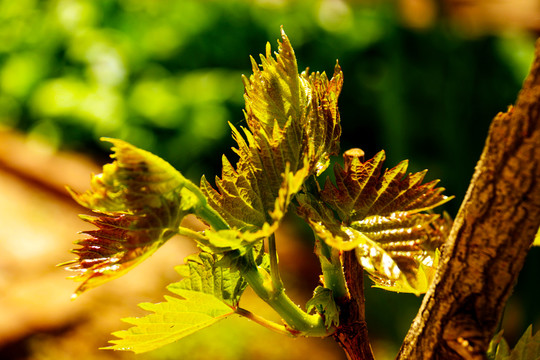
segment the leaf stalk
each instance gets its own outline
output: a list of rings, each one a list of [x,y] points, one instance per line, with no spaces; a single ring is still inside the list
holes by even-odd
[[[348,298],[350,295],[347,287],[342,263],[340,253],[340,251],[334,248],[330,248],[323,240],[317,239],[316,245],[319,251],[317,251],[322,270],[324,287],[331,289],[335,300],[336,299],[341,298]]]
[[[235,310],[237,314],[251,320],[256,323],[268,329],[283,335],[294,336],[284,325],[281,325],[274,322],[266,319],[247,310],[239,307]]]
[[[278,264],[278,260],[276,242],[274,234],[270,234],[272,235],[268,237],[268,249],[270,260],[270,273],[274,289],[281,290],[284,286],[280,274]]]
[[[221,230],[226,230],[230,228],[228,224],[215,209],[211,207],[208,203],[206,198],[199,188],[196,185],[189,181],[185,182],[184,187],[195,195],[198,201],[198,203],[194,210],[197,216],[201,218],[205,221],[216,231]]]

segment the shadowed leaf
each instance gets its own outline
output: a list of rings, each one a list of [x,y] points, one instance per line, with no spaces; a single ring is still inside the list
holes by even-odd
[[[315,289],[313,297],[306,303],[306,308],[308,312],[316,311],[324,317],[325,321],[325,325],[328,329],[333,326],[339,326],[339,309],[335,302],[333,297],[332,290],[319,286]]]
[[[540,332],[536,332],[533,336],[532,331],[532,325],[529,326],[513,349],[511,350],[502,335],[502,331],[494,336],[488,348],[487,357],[490,360],[536,360],[540,359]]]

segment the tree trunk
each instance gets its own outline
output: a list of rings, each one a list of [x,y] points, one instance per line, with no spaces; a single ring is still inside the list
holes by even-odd
[[[485,359],[487,347],[498,323],[504,306],[512,291],[536,232],[540,225],[540,44],[538,41],[535,62],[513,108],[509,108],[508,112],[498,114],[492,122],[486,144],[442,255],[441,265],[401,348],[398,359]]]

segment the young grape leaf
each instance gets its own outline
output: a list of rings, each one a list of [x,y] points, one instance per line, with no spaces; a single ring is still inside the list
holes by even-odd
[[[98,230],[86,232],[91,237],[80,242],[81,248],[73,250],[80,258],[64,264],[71,270],[80,272],[75,278],[83,281],[76,294],[121,275],[153,252],[176,232],[182,218],[188,213],[194,213],[211,223],[220,223],[207,233],[205,242],[216,247],[238,250],[271,234],[276,229],[292,198],[309,174],[319,172],[327,166],[329,155],[337,151],[340,131],[337,98],[341,89],[342,77],[340,68],[336,65],[334,79],[328,80],[325,74],[298,74],[293,48],[282,30],[282,42],[274,60],[268,44],[266,56],[261,56],[262,69],[253,61],[255,73],[248,79],[244,77],[246,104],[246,119],[249,129],[243,129],[244,137],[233,126],[233,135],[239,145],[236,151],[240,157],[235,169],[224,156],[222,178],[216,180],[217,191],[203,177],[200,190],[162,159],[119,140],[110,140],[115,146],[115,162],[104,167],[102,174],[93,177],[91,190],[79,195],[72,191],[73,197],[82,205],[100,214],[96,217],[82,217],[97,226]]]
[[[451,199],[441,194],[445,188],[436,188],[437,180],[422,184],[426,171],[405,176],[409,161],[403,161],[393,168],[381,173],[385,156],[384,151],[380,151],[373,159],[363,162],[363,153],[358,153],[356,148],[345,153],[346,169],[341,169],[338,164],[335,169],[336,187],[328,180],[322,193],[322,199],[336,211],[342,221],[349,223],[362,220],[372,215],[385,216],[391,216],[398,212],[406,212],[412,214],[419,213],[433,208],[446,202]]]
[[[345,251],[354,249],[360,263],[370,275],[376,286],[395,291],[419,294],[426,291],[438,262],[438,255],[436,250],[445,240],[450,227],[449,218],[424,212],[451,199],[442,194],[443,188],[435,188],[437,181],[421,184],[426,171],[405,176],[408,162],[403,162],[394,168],[383,172],[382,167],[385,156],[383,152],[378,153],[373,159],[363,162],[363,152],[355,148],[345,153],[345,170],[337,165],[335,169],[336,185],[326,182],[324,189],[317,195],[303,195],[297,197],[299,204],[298,213],[306,219],[318,237],[331,246]]]
[[[200,187],[208,199],[209,203],[232,227],[242,231],[246,230],[256,232],[265,227],[272,227],[276,220],[276,201],[283,186],[283,177],[292,176],[301,183],[311,174],[320,172],[327,166],[329,156],[338,151],[340,130],[337,100],[342,84],[342,70],[336,65],[334,76],[330,81],[324,74],[298,73],[295,55],[288,38],[282,30],[282,42],[278,42],[279,50],[274,59],[268,43],[265,56],[261,56],[261,69],[252,58],[253,74],[248,78],[244,77],[246,107],[245,114],[248,129],[242,128],[243,135],[232,125],[233,136],[239,146],[235,151],[240,157],[235,169],[224,156],[221,178],[216,178],[215,190],[203,176]],[[281,206],[279,212],[286,211],[286,207]]]
[[[282,42],[278,42],[278,53],[273,57],[270,43],[266,43],[266,55],[259,55],[261,62],[260,68],[254,58],[250,56],[253,74],[249,78],[243,76],[245,90],[246,120],[251,131],[256,132],[260,130],[267,134],[272,134],[276,122],[279,127],[283,128],[291,118],[296,122],[302,121],[305,117],[310,95],[310,87],[305,83],[305,79],[299,77],[297,61],[291,43],[282,28],[281,31]]]
[[[238,271],[218,265],[218,259],[217,255],[204,252],[187,257],[184,264],[176,267],[177,272],[184,278],[180,281],[169,285],[168,289],[174,292],[178,289],[192,290],[210,294],[232,307],[237,307],[241,295],[246,288],[247,284]]]
[[[336,64],[333,76],[330,81],[324,71],[322,74],[318,72],[309,74],[308,70],[304,71],[300,76],[310,84],[312,93],[308,114],[308,120],[305,125],[307,153],[307,157],[310,162],[310,169],[314,170],[317,176],[321,174],[329,165],[331,155],[339,154],[339,141],[341,133],[340,120],[337,103],[343,84],[343,75],[339,64]]]
[[[81,194],[70,190],[73,197],[79,204],[99,214],[98,216],[80,216],[84,220],[94,225],[99,229],[82,232],[90,237],[76,243],[82,247],[72,250],[79,258],[62,264],[69,270],[79,272],[72,278],[83,282],[76,291],[74,296],[124,274],[150,255],[177,232],[182,218],[189,213],[200,213],[199,209],[208,208],[205,198],[200,191],[169,164],[160,158],[123,141],[114,139],[105,139],[113,144],[113,154],[114,162],[104,166],[102,174],[94,175],[91,180],[91,189]]]
[[[325,325],[328,329],[333,326],[339,326],[339,309],[334,300],[332,290],[325,288],[319,285],[314,291],[314,295],[306,304],[306,310],[309,312],[316,311],[324,317],[325,321]]]
[[[489,360],[536,360],[540,359],[540,332],[537,332],[532,336],[532,325],[527,328],[527,329],[522,336],[514,348],[515,349],[510,350],[509,346],[502,336],[502,331],[494,336],[488,348],[487,356]]]
[[[234,314],[235,310],[219,300],[212,295],[190,290],[176,289],[175,294],[183,298],[165,296],[166,302],[154,304],[146,303],[138,305],[143,309],[154,313],[141,318],[127,318],[122,320],[136,326],[112,334],[120,339],[110,341],[113,345],[102,349],[133,351],[137,353],[151,351],[176,341],[197,331],[209,326]]]
[[[509,346],[503,337],[503,329],[496,334],[494,336],[491,340],[488,346],[487,355],[488,360],[501,360],[502,356],[507,356],[510,352]],[[499,353],[499,358],[497,359],[497,353]]]
[[[186,258],[186,264],[177,267],[177,271],[184,277],[180,282],[171,284],[166,288],[180,297],[165,296],[166,302],[154,304],[146,303],[138,305],[143,309],[153,313],[141,318],[128,318],[122,320],[135,326],[112,334],[119,338],[111,341],[112,345],[103,349],[122,350],[127,350],[139,353],[150,351],[171,343],[235,314],[240,295],[246,287],[246,283],[237,272],[216,265],[216,255],[203,252]]]
[[[273,234],[277,229],[281,220],[285,215],[293,196],[301,189],[304,180],[307,175],[307,167],[302,168],[294,174],[290,172],[288,166],[286,166],[282,184],[278,192],[278,196],[275,200],[273,210],[269,212],[270,222],[266,222],[258,229],[246,229],[242,230],[236,229],[222,230],[218,231],[211,229],[205,230],[197,240],[201,245],[207,248],[214,253],[223,253],[231,251],[238,251],[240,255],[244,254],[247,248]]]

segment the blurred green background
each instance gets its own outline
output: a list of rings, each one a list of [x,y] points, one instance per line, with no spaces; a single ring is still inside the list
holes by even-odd
[[[429,168],[428,179],[442,179],[441,185],[457,198],[445,208],[454,217],[484,143],[491,118],[514,102],[533,56],[536,27],[500,9],[499,13],[461,8],[457,1],[398,1],[288,0],[228,1],[191,0],[171,1],[145,0],[0,0],[0,126],[20,130],[33,140],[44,141],[59,150],[72,150],[89,154],[102,164],[106,159],[109,145],[99,142],[101,136],[118,137],[158,154],[196,182],[204,172],[209,179],[220,173],[221,153],[231,156],[233,143],[227,122],[243,125],[243,90],[240,75],[250,73],[249,55],[262,53],[268,40],[274,49],[282,24],[295,49],[300,68],[331,73],[338,58],[346,80],[340,99],[343,132],[342,149],[361,147],[369,156],[386,149],[389,167],[409,158],[411,172]],[[393,357],[422,299],[367,289],[368,326],[381,359]],[[523,321],[513,326],[522,331],[539,317],[534,311],[534,296],[540,295],[533,285],[537,259],[531,259],[513,300]],[[180,354],[191,354],[186,358],[210,358],[241,359],[242,345],[224,348],[199,347],[206,337],[195,337],[169,351],[164,351],[150,358],[176,358]],[[237,343],[242,325],[223,327],[208,333],[217,341]],[[263,358],[264,346],[258,345],[259,357]],[[274,348],[267,357],[277,358]]]

